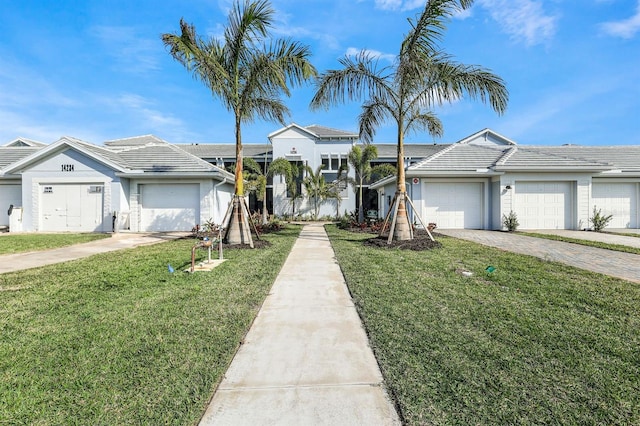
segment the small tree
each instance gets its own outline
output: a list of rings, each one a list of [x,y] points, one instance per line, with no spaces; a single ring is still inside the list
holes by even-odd
[[[255,194],[257,201],[261,202],[262,206],[262,224],[264,225],[268,223],[268,213],[266,204],[267,192],[267,177],[264,173],[261,167],[254,159],[249,157],[250,158],[244,158],[243,165],[245,172],[245,179],[247,182],[247,190]]]
[[[602,232],[608,225],[614,216],[610,214],[608,215],[603,215],[601,209],[597,209],[594,205],[592,216],[589,220],[591,221],[592,227],[595,232]]]
[[[358,195],[358,219],[360,223],[364,222],[363,195],[363,185],[371,178],[372,168],[370,162],[378,156],[377,147],[373,145],[367,144],[362,148],[359,146],[354,146],[348,154],[348,162],[351,167],[353,167],[355,174],[355,179],[350,180]]]
[[[310,200],[313,200],[314,214],[313,219],[315,220],[318,218],[320,205],[325,201],[332,196],[332,188],[326,181],[322,172],[323,165],[319,165],[315,171],[309,166],[303,166],[306,172],[306,176],[303,182],[305,187],[306,193]]]
[[[514,211],[510,211],[508,215],[503,215],[503,225],[508,231],[512,232],[516,230],[520,224],[519,224],[516,213]]]

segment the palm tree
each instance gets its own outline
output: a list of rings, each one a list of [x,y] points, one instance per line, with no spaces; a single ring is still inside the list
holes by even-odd
[[[454,101],[466,96],[487,103],[499,114],[505,112],[508,99],[508,92],[502,79],[483,67],[466,65],[455,62],[451,56],[441,51],[437,43],[441,40],[448,20],[457,12],[471,7],[473,0],[428,0],[423,11],[413,20],[409,20],[411,29],[402,41],[399,52],[393,65],[379,68],[377,61],[372,55],[362,52],[354,58],[346,57],[340,60],[343,70],[330,70],[322,74],[317,81],[317,90],[311,102],[312,109],[327,108],[331,105],[365,99],[359,119],[360,138],[366,143],[372,142],[377,127],[387,120],[393,120],[397,127],[397,187],[392,208],[391,228],[389,239],[404,240],[413,238],[412,229],[406,209],[406,202],[411,203],[406,191],[404,156],[404,136],[410,132],[424,130],[435,136],[441,136],[443,132],[442,124],[431,110],[435,106]]]
[[[360,223],[364,222],[363,193],[363,185],[371,178],[372,168],[370,163],[373,159],[377,158],[378,154],[377,147],[368,143],[363,149],[359,146],[354,146],[348,154],[348,162],[351,167],[353,167],[355,174],[355,180],[351,182],[358,194],[358,201],[359,205],[358,210],[358,220]]]
[[[229,15],[223,41],[213,37],[206,41],[196,34],[194,26],[180,19],[180,34],[163,34],[162,39],[170,54],[198,79],[204,83],[229,111],[233,112],[236,149],[235,180],[234,196],[228,211],[225,240],[231,244],[253,244],[248,224],[248,210],[244,199],[243,160],[241,125],[253,121],[257,118],[276,121],[284,125],[289,111],[280,98],[281,94],[290,95],[289,86],[297,86],[318,73],[309,61],[310,51],[308,47],[286,39],[273,40],[267,45],[265,41],[273,24],[274,11],[268,0],[245,0],[242,4],[237,0]]]
[[[256,200],[262,203],[262,223],[263,225],[268,223],[268,213],[266,204],[267,192],[267,176],[257,161],[250,157],[243,159],[243,166],[246,173],[245,178],[247,185],[249,191],[255,193]]]
[[[329,198],[333,197],[332,190],[332,185],[327,183],[322,172],[323,165],[318,166],[315,171],[309,166],[305,164],[304,168],[306,176],[303,182],[305,187],[306,193],[310,200],[313,200],[314,214],[313,219],[315,220],[318,218],[320,205]]]
[[[300,172],[299,167],[295,164],[282,157],[279,157],[272,161],[268,169],[268,176],[274,176],[279,175],[284,177],[288,195],[292,206],[292,218],[295,214],[295,203],[302,195],[298,190],[298,183],[297,178]]]

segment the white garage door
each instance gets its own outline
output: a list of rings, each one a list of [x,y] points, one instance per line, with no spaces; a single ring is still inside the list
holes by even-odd
[[[448,229],[482,229],[482,213],[483,209],[482,196],[482,183],[470,182],[448,183],[426,183],[423,188],[424,220],[428,223],[435,222],[439,228]]]
[[[22,207],[22,202],[21,185],[10,184],[12,185],[0,185],[0,226],[9,226],[9,219],[8,212],[10,205],[17,207]]]
[[[567,182],[524,182],[520,181],[515,183],[514,203],[514,209],[520,224],[519,229],[571,229],[573,224],[571,218],[572,214],[571,201],[571,184]]]
[[[200,201],[199,184],[145,184],[140,186],[141,208],[141,231],[190,231],[200,220]]]
[[[40,189],[40,229],[44,231],[99,232],[104,231],[103,226],[103,192],[104,186],[92,184],[41,184]]]
[[[638,185],[634,183],[593,183],[592,192],[593,204],[596,208],[601,209],[603,214],[608,215],[613,215],[612,219],[608,226],[610,228],[638,228]]]

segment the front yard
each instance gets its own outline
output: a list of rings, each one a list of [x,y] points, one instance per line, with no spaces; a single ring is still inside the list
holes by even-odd
[[[186,425],[196,423],[273,283],[300,229],[290,228],[279,233],[263,236],[273,245],[260,250],[225,250],[226,262],[211,272],[188,274],[180,271],[189,266],[193,240],[179,240],[141,248],[97,255],[89,258],[20,272],[0,275],[0,424],[163,424]],[[168,272],[169,263],[176,269],[174,274]],[[207,254],[202,250],[197,255],[202,258]]]
[[[363,246],[362,241],[372,235],[345,232],[329,225],[330,238],[389,388],[407,424],[640,424],[640,285],[525,256],[513,254],[453,238],[439,237],[442,248],[429,251],[391,250]]]

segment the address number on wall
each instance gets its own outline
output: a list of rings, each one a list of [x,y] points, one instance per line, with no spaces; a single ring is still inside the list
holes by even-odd
[[[74,170],[74,164],[62,164],[61,167],[61,171],[64,172],[73,172]]]

